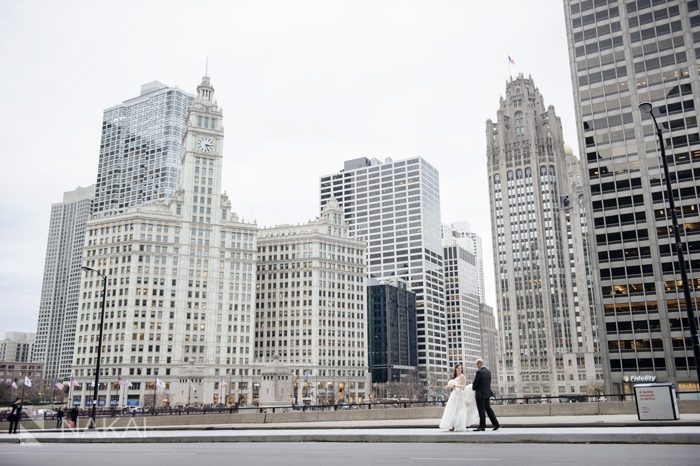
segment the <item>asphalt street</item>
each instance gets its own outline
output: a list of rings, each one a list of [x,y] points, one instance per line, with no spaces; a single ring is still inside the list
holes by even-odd
[[[15,466],[45,464],[69,464],[73,466],[105,466],[142,465],[191,466],[197,464],[212,466],[220,465],[273,466],[351,466],[424,466],[479,465],[560,466],[571,465],[602,466],[641,465],[698,466],[700,457],[700,446],[668,445],[504,444],[417,444],[413,443],[365,444],[331,443],[234,443],[188,444],[172,444],[50,444],[4,445],[0,457],[0,465]]]

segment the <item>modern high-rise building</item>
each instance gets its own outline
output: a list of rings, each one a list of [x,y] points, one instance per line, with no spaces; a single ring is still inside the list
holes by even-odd
[[[142,85],[140,95],[104,111],[95,200],[91,213],[97,216],[110,215],[121,212],[130,206],[168,202],[179,186],[181,166],[180,161],[183,137],[187,121],[188,110],[193,100],[193,96],[177,88],[171,88],[157,81]]]
[[[106,275],[107,289],[98,404],[110,406],[166,404],[224,403],[251,396],[252,378],[257,225],[240,222],[221,186],[223,138],[222,113],[214,98],[209,76],[205,76],[197,89],[197,99],[191,106],[182,148],[182,177],[179,188],[167,204],[133,206],[118,214],[94,217],[86,225],[85,265]],[[79,386],[73,388],[73,403],[92,404],[91,385],[95,374],[102,299],[103,279],[95,273],[87,272],[82,280],[80,304],[73,372]]]
[[[285,225],[261,229],[258,234],[258,249],[255,336],[255,362],[264,365],[275,362],[294,372],[299,396],[306,403],[362,402],[367,398],[370,379],[367,364],[367,318],[365,282],[366,270],[366,243],[352,238],[339,205],[332,199],[324,205],[319,219],[300,225]]]
[[[642,376],[647,380],[673,383],[680,392],[698,390],[691,340],[658,139],[651,117],[641,113],[638,107],[641,102],[650,102],[662,131],[694,305],[698,317],[700,277],[700,219],[698,215],[700,158],[700,136],[697,123],[700,116],[700,79],[698,75],[700,52],[700,6],[696,0],[583,2],[566,0],[564,4],[580,151],[585,164],[584,186],[590,195],[589,217],[595,229],[593,239],[595,292],[600,300],[607,387],[606,392],[631,393],[633,383]]]
[[[565,149],[560,121],[553,106],[545,107],[543,98],[532,79],[521,76],[506,82],[506,98],[501,98],[496,123],[486,122],[487,154],[496,288],[501,344],[499,380],[503,396],[517,397],[586,394],[603,379],[596,330],[595,308],[589,279],[586,213],[587,199],[582,186],[579,161]]]
[[[381,282],[375,279],[369,278],[367,287],[368,303],[368,320],[369,336],[368,340],[369,366],[372,376],[372,383],[403,382],[407,380],[417,381],[417,358],[415,294],[409,290],[404,282],[397,280],[388,280]]]
[[[23,332],[6,332],[4,339],[0,340],[0,361],[31,362],[32,353],[35,342],[36,334]]]
[[[447,354],[447,334],[444,295],[444,278],[442,268],[442,253],[439,181],[439,172],[420,156],[399,161],[388,159],[383,163],[363,157],[345,162],[342,171],[321,178],[320,189],[321,207],[333,196],[337,199],[354,236],[368,242],[368,270],[371,277],[378,279],[396,278],[406,282],[410,290],[416,293],[418,359],[419,375],[430,387],[437,387],[448,371]]]
[[[443,225],[443,263],[445,282],[445,303],[447,319],[448,358],[451,368],[457,363],[462,363],[465,368],[473,366],[473,362],[481,356],[481,334],[479,312],[480,299],[479,294],[479,277],[477,258],[473,253],[476,249],[474,243],[470,237],[452,229],[448,225]]]
[[[472,241],[465,243],[472,246],[470,252],[475,256],[476,262],[476,269],[478,276],[478,283],[479,303],[485,303],[485,297],[484,270],[482,239],[481,236],[471,230],[470,223],[462,221],[451,224],[450,228],[456,237],[468,238]]]
[[[63,202],[52,204],[36,335],[32,357],[32,361],[43,363],[45,379],[52,384],[57,379],[62,381],[69,379],[72,363],[80,292],[81,272],[86,223],[90,217],[91,208],[95,194],[95,185],[63,193]]]
[[[481,357],[484,361],[486,366],[490,369],[492,376],[492,391],[500,397],[498,381],[499,380],[498,373],[499,337],[498,330],[496,326],[496,319],[492,307],[482,303],[479,311],[481,334]],[[467,364],[468,369],[472,364]]]

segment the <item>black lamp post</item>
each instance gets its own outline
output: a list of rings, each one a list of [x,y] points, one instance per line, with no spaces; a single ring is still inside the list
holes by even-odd
[[[91,271],[96,273],[103,279],[103,291],[100,322],[97,355],[95,378],[94,384],[93,401],[91,420],[91,427],[96,430],[96,411],[98,400],[98,393],[100,369],[101,351],[103,335],[103,328],[105,312],[106,295],[107,285],[107,276],[99,271],[95,269],[85,266],[80,267],[86,271]]]
[[[682,242],[675,208],[675,204],[671,182],[665,151],[665,147],[662,132],[653,113],[653,107],[651,103],[645,102],[639,104],[639,108],[642,113],[648,114],[652,117],[656,130],[660,147],[662,163],[663,167],[667,194],[671,211],[673,228],[684,296],[686,311],[689,323],[693,349],[696,373],[699,390],[700,388],[700,338],[694,314],[693,304],[690,291],[684,257],[684,247]]]

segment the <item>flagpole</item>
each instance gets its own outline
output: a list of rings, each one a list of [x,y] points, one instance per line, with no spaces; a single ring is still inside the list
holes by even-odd
[[[154,394],[153,407],[154,412],[156,407],[156,403],[157,389],[158,381],[157,376],[154,383]]]

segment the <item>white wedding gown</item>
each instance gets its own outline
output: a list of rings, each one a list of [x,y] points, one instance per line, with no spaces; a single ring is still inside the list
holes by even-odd
[[[470,383],[463,389],[453,388],[445,407],[444,412],[439,425],[439,430],[449,430],[454,428],[454,431],[466,431],[468,426],[474,424],[478,424],[478,413],[475,400],[475,393]],[[457,382],[453,379],[450,383],[451,385]]]

